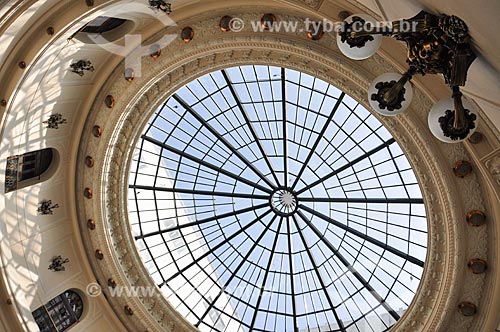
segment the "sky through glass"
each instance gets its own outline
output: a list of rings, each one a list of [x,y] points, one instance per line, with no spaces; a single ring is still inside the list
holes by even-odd
[[[378,332],[388,330],[407,309],[419,285],[427,250],[427,222],[422,195],[411,167],[399,146],[380,122],[359,103],[332,85],[306,74],[284,68],[264,66],[241,66],[213,72],[191,82],[171,96],[153,116],[136,147],[130,173],[128,199],[129,219],[139,252],[146,267],[171,304],[201,331],[339,331]]]

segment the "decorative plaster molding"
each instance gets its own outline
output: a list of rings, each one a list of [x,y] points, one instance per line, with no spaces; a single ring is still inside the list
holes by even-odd
[[[177,40],[171,44],[157,60],[147,57],[142,59],[143,76],[130,83],[123,79],[123,67],[119,66],[103,87],[88,117],[81,141],[76,184],[77,197],[82,197],[82,189],[88,186],[94,187],[94,200],[78,200],[78,211],[83,239],[97,278],[104,281],[113,276],[118,285],[155,286],[140,258],[130,231],[125,196],[129,167],[132,151],[147,120],[168,96],[190,81],[209,72],[226,67],[247,64],[264,64],[288,67],[314,75],[338,87],[367,107],[366,91],[372,78],[384,72],[395,70],[379,55],[362,62],[350,61],[341,56],[330,36],[314,44],[304,34],[264,34],[247,31],[237,34],[222,34],[217,27],[219,16],[195,23],[196,37],[189,45]],[[407,312],[395,326],[392,331],[468,331],[475,318],[458,316],[453,310],[460,300],[479,301],[483,288],[483,279],[464,277],[466,266],[464,259],[472,252],[482,256],[487,254],[486,227],[476,231],[466,231],[464,208],[485,208],[482,190],[475,175],[469,179],[458,181],[451,173],[451,166],[458,158],[467,159],[468,154],[461,144],[446,145],[438,143],[425,127],[427,111],[432,103],[420,90],[416,90],[414,101],[408,114],[395,118],[378,118],[394,136],[412,165],[422,190],[426,204],[429,227],[428,255],[419,290]],[[196,331],[171,306],[158,291],[154,298],[108,298],[118,316],[131,331]],[[106,107],[104,100],[108,93],[118,97],[113,111]],[[88,218],[96,219],[97,229],[89,233],[85,224]],[[98,139],[92,136],[92,127],[97,124],[103,128],[103,135]],[[93,156],[96,165],[91,169],[85,166],[85,156]],[[104,258],[101,262],[93,259],[96,248],[103,249]],[[134,311],[134,316],[128,316],[122,308],[129,304]],[[246,20],[258,17],[259,13],[248,13],[240,17]]]

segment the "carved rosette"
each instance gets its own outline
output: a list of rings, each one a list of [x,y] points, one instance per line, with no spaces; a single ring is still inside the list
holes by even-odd
[[[78,200],[78,211],[83,241],[90,258],[94,257],[96,248],[103,250],[104,260],[89,259],[98,280],[107,280],[112,277],[117,285],[155,286],[138,254],[129,226],[126,198],[129,164],[134,147],[146,122],[167,97],[191,80],[218,69],[236,65],[257,64],[284,66],[308,73],[335,85],[364,105],[369,109],[366,93],[372,78],[388,71],[398,71],[379,55],[362,62],[353,62],[342,57],[337,49],[333,37],[312,42],[303,34],[265,34],[246,31],[239,33],[222,33],[219,28],[220,13],[212,13],[213,17],[197,21],[183,22],[180,26],[190,24],[198,35],[188,45],[178,38],[163,51],[170,56],[153,59],[149,56],[142,58],[142,76],[129,83],[123,80],[123,64],[117,67],[101,90],[87,119],[81,141],[76,183],[77,190],[90,185],[95,189],[93,199]],[[466,211],[476,208],[485,209],[481,188],[476,175],[459,182],[450,172],[450,166],[458,159],[470,159],[461,144],[446,145],[436,142],[431,133],[422,126],[432,102],[421,90],[415,88],[415,98],[406,115],[384,118],[376,115],[393,135],[407,156],[419,181],[426,204],[429,225],[428,255],[419,290],[407,312],[394,327],[392,331],[445,331],[452,325],[454,331],[466,331],[475,317],[460,317],[446,308],[454,308],[463,299],[478,303],[484,281],[469,274],[464,277],[468,257],[487,257],[486,227],[469,232],[458,221],[464,218]],[[109,302],[126,327],[131,331],[197,331],[181,315],[174,310],[158,289],[156,296],[147,298],[108,297]],[[119,95],[112,114],[101,101],[108,95]],[[97,123],[104,127],[99,140],[92,136],[92,128]],[[86,221],[91,217],[101,226],[88,233]],[[239,16],[247,21],[260,17],[261,13],[257,11]],[[93,168],[85,167],[85,158],[90,155],[96,160]],[[134,311],[134,316],[127,315],[122,308],[128,305]]]

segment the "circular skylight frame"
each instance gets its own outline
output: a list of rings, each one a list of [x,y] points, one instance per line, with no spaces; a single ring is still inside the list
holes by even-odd
[[[355,145],[355,147],[358,147],[362,153],[358,158],[351,157],[351,162],[346,162],[344,166],[340,166],[338,169],[344,169],[338,172],[339,174],[348,170],[353,170],[353,174],[350,174],[345,179],[345,181],[352,181],[343,185],[349,185],[351,186],[356,184],[356,181],[349,180],[350,176],[353,175],[355,177],[360,173],[367,170],[366,168],[362,169],[355,169],[357,163],[351,164],[352,161],[356,161],[360,158],[362,159],[360,161],[367,159],[369,160],[380,153],[384,152],[388,152],[390,156],[389,161],[392,161],[395,165],[400,162],[402,163],[406,162],[407,168],[403,170],[399,170],[396,172],[399,176],[402,172],[406,172],[410,171],[412,175],[411,168],[407,162],[402,152],[397,145],[392,137],[388,133],[382,125],[365,109],[351,98],[346,96],[337,89],[330,85],[320,80],[314,78],[308,75],[299,73],[295,71],[291,70],[273,67],[272,66],[273,70],[268,70],[268,75],[267,82],[265,78],[259,77],[259,72],[261,72],[261,69],[266,67],[261,66],[257,66],[251,67],[246,66],[246,68],[254,68],[255,72],[255,78],[254,82],[250,79],[243,79],[243,81],[239,82],[238,79],[239,76],[234,72],[235,68],[232,68],[221,71],[216,72],[205,76],[187,85],[188,87],[197,83],[195,82],[203,82],[208,77],[215,77],[209,75],[220,75],[213,81],[222,84],[214,90],[214,94],[220,92],[228,93],[234,97],[234,92],[240,91],[237,85],[246,86],[252,84],[257,83],[257,78],[259,78],[258,84],[264,84],[269,83],[271,87],[276,83],[278,87],[281,86],[281,91],[295,91],[293,90],[302,91],[309,90],[311,95],[316,95],[323,96],[323,103],[326,100],[334,100],[335,107],[332,109],[335,111],[342,109],[350,114],[345,120],[346,122],[350,119],[358,119],[360,123],[358,128],[371,128],[371,135],[375,135],[369,137],[376,137],[380,140],[380,144],[376,145],[373,149],[369,149],[365,148],[366,150],[363,149],[365,143],[370,143],[365,136],[365,139],[360,139],[361,145]],[[318,212],[315,210],[319,209],[324,212],[324,208],[318,207],[325,204],[334,204],[330,203],[319,200],[314,196],[315,192],[309,189],[315,189],[312,187],[307,189],[309,180],[312,176],[310,171],[307,167],[300,171],[301,175],[298,180],[297,180],[289,186],[285,186],[284,183],[280,184],[275,183],[275,188],[270,185],[273,180],[278,180],[279,183],[280,178],[284,178],[284,171],[283,174],[271,174],[274,172],[269,171],[263,174],[260,172],[262,176],[255,177],[260,170],[264,170],[266,165],[272,164],[272,162],[263,160],[257,160],[260,162],[259,167],[253,167],[253,171],[250,163],[246,164],[247,169],[242,173],[246,176],[238,176],[238,181],[243,181],[246,185],[250,185],[249,182],[255,184],[255,188],[253,190],[251,195],[246,194],[233,190],[225,193],[225,196],[221,197],[233,197],[233,199],[246,200],[250,199],[257,200],[263,200],[262,204],[258,204],[255,206],[262,206],[264,209],[264,195],[269,201],[269,193],[280,187],[280,185],[284,188],[289,188],[296,196],[299,202],[301,201],[300,195],[303,194],[302,198],[303,202],[303,211],[299,214],[300,209],[292,213],[286,222],[287,227],[282,226],[284,229],[291,228],[295,227],[296,232],[293,234],[299,234],[298,229],[303,230],[307,227],[314,230],[312,220],[316,223],[319,217],[311,212]],[[366,189],[362,190],[364,197],[357,197],[351,193],[351,197],[345,197],[344,201],[341,198],[340,202],[335,202],[337,208],[338,209],[339,204],[344,204],[348,207],[350,203],[350,211],[346,210],[346,214],[350,214],[352,218],[362,218],[362,216],[356,216],[355,217],[356,213],[364,212],[368,216],[368,212],[373,213],[383,213],[383,212],[366,208],[360,208],[364,203],[366,207],[370,205],[370,206],[379,204],[386,204],[387,206],[386,210],[389,211],[389,207],[401,206],[407,204],[410,206],[414,206],[418,213],[409,213],[405,214],[400,212],[394,212],[386,213],[386,215],[397,215],[400,219],[402,215],[403,217],[407,217],[409,221],[413,218],[420,220],[419,223],[420,230],[407,227],[408,235],[413,234],[412,232],[417,231],[421,231],[423,227],[426,227],[425,210],[423,206],[423,202],[418,186],[413,176],[412,178],[413,182],[410,182],[403,187],[413,188],[411,191],[413,196],[404,198],[398,197],[388,197],[386,196],[381,200],[376,201],[377,198],[370,197],[370,195],[366,195],[371,189]],[[351,237],[347,237],[348,240],[343,239],[341,243],[349,243],[345,241],[351,241],[350,246],[359,246],[362,248],[369,248],[369,245],[374,245],[375,247],[382,248],[387,252],[400,257],[394,253],[399,253],[395,249],[382,242],[377,242],[376,239],[367,240],[366,238],[363,238],[362,241],[358,241],[358,244],[355,244],[357,241],[353,239],[362,236],[363,232],[353,227],[348,227],[347,230],[351,235]],[[148,200],[147,198],[141,198],[138,192],[142,192],[142,193],[149,191],[154,192],[155,198],[155,204],[159,205],[158,204],[157,196],[159,196],[162,191],[161,189],[157,188],[157,190],[149,190],[152,188],[146,188],[147,181],[142,181],[142,176],[139,182],[131,176],[130,183],[132,187],[129,193],[129,198],[135,201],[135,207],[145,206],[145,202]],[[183,90],[186,90],[186,88],[182,88],[178,93],[173,96],[166,102],[165,107],[169,108],[169,102],[175,101],[177,108],[184,108],[185,110],[193,106],[188,103],[190,102],[183,99],[187,99],[188,95],[181,95]],[[324,114],[322,114],[322,110],[320,108],[316,113],[310,109],[306,110],[298,106],[302,103],[297,99],[295,103],[298,104],[293,106],[294,102],[289,102],[291,93],[288,93],[285,102],[290,105],[302,110],[302,112],[306,112],[308,114],[313,114],[313,113],[317,115],[317,120],[323,117],[329,118],[328,111],[323,110]],[[392,318],[392,321],[388,320],[388,324],[385,324],[385,328],[389,328],[392,323],[398,319],[400,315],[394,310],[387,309],[390,304],[387,303],[391,301],[389,301],[384,299],[379,294],[380,298],[379,305],[376,307],[378,308],[382,307],[386,309],[387,313],[389,313]],[[141,255],[144,259],[146,265],[150,271],[153,271],[152,275],[155,280],[157,280],[154,272],[151,268],[153,265],[153,268],[158,266],[157,261],[149,261],[147,258],[148,253],[151,252],[150,246],[147,244],[145,249],[141,250]],[[316,129],[313,124],[311,132],[311,136],[322,137],[328,137],[328,127],[319,126],[320,129]],[[157,145],[164,149],[165,142],[159,142],[155,139],[151,139],[152,137],[143,136],[141,141],[138,145],[142,149],[147,141],[147,145],[152,142]],[[415,257],[406,259],[405,263],[410,262],[409,264],[415,264],[419,266],[420,268],[423,267],[423,259],[425,259],[425,250],[419,252],[419,257],[423,257],[421,260]],[[249,105],[245,103],[245,99],[238,95],[238,98],[233,98],[236,105],[233,105],[235,110],[247,109]],[[347,267],[351,264],[346,264],[348,265],[343,267],[348,269],[338,278],[345,274],[352,274],[358,282],[360,281],[359,277],[356,277],[356,273],[361,277],[363,277],[359,271],[358,272],[354,266],[357,264],[352,264],[351,268]],[[136,213],[132,205],[129,205],[130,215],[130,219],[133,230],[137,231],[137,225],[134,224],[134,220],[138,220],[134,217],[134,213],[139,215],[145,210],[141,210],[142,212]],[[354,135],[359,135],[359,132],[353,131],[352,135],[346,135],[348,134],[342,126],[339,126],[337,132],[341,133],[344,132],[346,139],[342,142],[348,142],[350,138]],[[365,316],[363,313],[361,316],[357,317],[351,315],[353,321],[351,323],[359,327],[363,320]],[[300,322],[296,322],[301,319],[299,314],[295,314],[297,315],[293,315],[295,323],[293,323],[293,327],[298,326],[300,331],[303,329]],[[138,241],[138,245],[141,249],[141,241],[144,240],[140,238],[146,235],[140,230],[135,234]],[[286,217],[281,216],[277,215],[276,219],[272,219],[274,224],[280,223],[280,225],[284,225],[283,221]],[[274,329],[267,329],[265,325],[263,329],[258,329],[256,324],[252,326],[254,327],[249,330],[262,331],[270,331]],[[283,98],[273,98],[273,105],[278,104],[276,105],[283,104]],[[318,234],[328,231],[326,227],[325,230],[316,228],[313,232],[320,238]],[[422,272],[418,273],[414,273],[412,278],[417,279],[416,283],[415,290],[418,285],[418,281]],[[341,229],[346,233],[346,228],[348,224],[342,226],[341,223],[337,223],[335,227]],[[262,119],[255,122],[252,122],[250,117],[252,114],[251,112],[247,112],[247,119],[253,124],[262,122]],[[344,324],[344,328],[339,327],[337,330],[341,331],[344,330],[348,330],[353,327],[350,326],[352,325]],[[383,168],[388,166],[382,162],[378,164],[371,165],[372,167]],[[298,163],[298,159],[296,159],[291,161],[288,167],[292,168]],[[200,326],[201,330],[204,330],[203,326],[204,322],[202,320],[198,323],[191,320],[195,325]],[[149,238],[156,236],[161,237],[163,233],[166,234],[158,229],[158,232],[162,234],[150,235],[144,239]],[[296,118],[290,123],[286,122],[290,125],[300,123],[300,119]],[[348,220],[356,227],[360,227],[363,225],[358,222],[358,225],[354,220]],[[254,177],[249,177],[245,172],[250,170],[254,173]],[[306,256],[311,257],[309,250],[305,249],[304,248],[303,252]],[[351,294],[343,303],[349,300],[352,300],[356,294]],[[327,192],[329,190],[333,190],[331,184],[329,188],[324,186],[323,191]],[[221,142],[228,142],[227,139],[220,140],[220,137],[218,137],[218,144],[224,144]],[[169,284],[164,282],[165,280],[158,284],[163,288]],[[272,218],[273,213],[271,208],[270,212],[268,211],[266,215],[270,218]],[[139,166],[138,165],[135,159],[132,164],[132,173],[135,166]],[[365,285],[361,288],[367,290],[374,287],[372,286]],[[161,117],[161,112],[157,112],[154,118],[157,119]],[[308,161],[313,160],[317,157],[312,153]],[[176,295],[173,296],[175,297],[167,296],[174,304]],[[190,112],[189,115],[196,118],[196,112]],[[305,143],[307,144],[299,147],[306,150],[309,143]],[[322,279],[320,278],[313,279],[309,280],[312,281],[321,283],[319,279]],[[378,295],[372,294],[377,292],[370,292],[371,296],[377,299]],[[182,310],[182,299],[178,307],[181,312]],[[304,179],[308,179],[308,181],[302,181],[302,175],[305,171]],[[146,135],[152,129],[151,125],[146,131]],[[415,241],[414,245],[418,245],[422,238],[419,238],[419,241]],[[316,147],[321,146],[321,139],[318,144],[312,144],[316,146]],[[255,148],[254,152],[261,150],[260,146]],[[157,171],[153,178],[158,179],[158,173]],[[386,227],[394,226],[396,225],[389,225],[391,224],[386,222]],[[209,311],[204,314],[205,317],[210,316]],[[251,320],[255,323],[260,319],[256,318]],[[330,316],[336,316],[332,309]],[[314,181],[311,183],[317,182],[318,187],[322,182]],[[296,185],[299,185],[297,191],[294,191]],[[324,306],[323,310],[328,310],[328,306]],[[266,188],[266,184],[269,187],[267,191],[262,189]],[[330,248],[332,251],[335,249],[335,245]],[[170,108],[169,111],[174,112],[174,108]],[[306,126],[302,126],[301,130],[305,130]],[[327,302],[333,303],[333,300],[328,300],[327,298]],[[368,229],[370,227],[365,227],[365,234]],[[320,217],[324,219],[325,217],[322,213]],[[263,222],[262,218],[256,224]],[[341,263],[346,260],[345,258],[340,260]],[[286,326],[284,330],[292,330],[287,327]],[[338,324],[339,320],[335,319],[338,325],[342,325],[343,324]],[[202,119],[199,113],[198,115],[198,119]],[[297,129],[294,129],[293,133],[297,133]],[[235,157],[235,152],[233,151],[232,157]],[[240,103],[236,102],[236,101],[241,98]],[[335,179],[336,175],[329,177]],[[377,174],[376,178],[378,179],[381,177]],[[289,108],[287,105],[287,113],[289,112]],[[182,194],[188,194],[185,190]],[[190,252],[189,246],[185,246]],[[313,87],[312,89],[308,89],[308,86]],[[339,250],[343,249],[340,244]],[[309,105],[311,105],[311,98],[309,101]],[[394,284],[399,280],[395,279]],[[321,290],[321,287],[315,287],[320,290]],[[219,170],[221,165],[217,165]],[[203,193],[203,195],[207,196],[207,193]],[[164,243],[166,247],[168,241]],[[318,241],[316,241],[314,245],[317,245]],[[354,262],[356,262],[358,258],[355,258]],[[306,325],[310,325],[308,320]],[[192,163],[193,158],[189,159]],[[144,222],[143,217],[140,221]],[[364,159],[360,157],[367,156]],[[139,211],[140,209],[136,208],[135,210]],[[156,213],[158,213],[158,209],[156,208]],[[269,271],[269,268],[263,270]],[[320,271],[317,275],[319,276],[321,273]],[[183,276],[181,273],[177,276]],[[316,310],[316,312],[320,312],[321,310]],[[243,235],[248,233],[242,232]],[[275,90],[279,91],[279,87]],[[174,150],[170,149],[169,151],[171,152]],[[326,165],[326,161],[322,163]],[[370,199],[368,203],[367,197]],[[160,229],[160,225],[158,222],[158,226]],[[412,301],[410,299],[407,304]],[[254,105],[254,110],[257,109]],[[279,111],[274,113],[279,114]],[[339,148],[339,150],[342,146],[342,143]],[[236,155],[239,153],[236,150]],[[311,249],[315,246],[311,246],[310,250]],[[213,251],[213,248],[208,249]],[[335,120],[335,113],[333,117]],[[341,213],[338,211],[336,211],[336,213]],[[288,232],[283,232],[283,234],[287,233]],[[231,247],[234,249],[236,246]],[[325,84],[327,88],[325,90]],[[243,115],[246,112],[242,112]],[[324,131],[323,128],[327,128]],[[224,138],[223,134],[221,138]],[[289,163],[285,163],[286,166]],[[309,163],[305,163],[306,166]],[[215,170],[212,167],[211,170]],[[384,203],[384,199],[387,201]],[[266,220],[270,222],[272,220]],[[252,238],[249,235],[248,238]],[[426,242],[426,235],[425,237],[424,237]],[[311,239],[308,236],[307,239]],[[338,265],[342,267],[342,264]],[[189,320],[189,313],[188,315],[187,315]],[[381,319],[381,320],[383,324],[383,319]],[[328,323],[332,323],[330,320]],[[335,330],[333,327],[331,330]],[[211,128],[214,130],[216,128]],[[154,163],[152,165],[154,168]],[[176,179],[178,177],[173,177]],[[141,183],[139,185],[136,183]],[[299,195],[297,193],[300,191]],[[303,223],[301,227],[299,226]],[[341,319],[344,321],[344,319],[340,318]],[[243,77],[244,75],[240,75]],[[331,91],[330,93],[327,91]],[[373,128],[369,126],[375,127]],[[402,265],[403,267],[406,265]],[[392,287],[389,289],[393,289]],[[319,322],[319,318],[317,321]],[[297,114],[298,112],[294,113]],[[325,216],[330,217],[332,216]],[[303,247],[306,248],[307,246]],[[221,148],[221,146],[218,147]],[[283,157],[283,155],[280,156]],[[160,167],[157,168],[160,169]],[[289,220],[292,219],[292,221]],[[188,280],[188,278],[185,279]],[[361,291],[358,292],[361,293]]]

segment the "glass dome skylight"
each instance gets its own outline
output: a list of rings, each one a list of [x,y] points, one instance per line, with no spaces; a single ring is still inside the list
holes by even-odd
[[[387,331],[404,313],[413,299],[422,275],[427,249],[427,223],[422,195],[411,167],[395,140],[377,119],[350,97],[324,81],[294,70],[264,66],[243,66],[213,72],[188,84],[168,99],[152,118],[137,145],[131,167],[128,197],[129,220],[144,264],[171,304],[201,331],[291,331]]]

